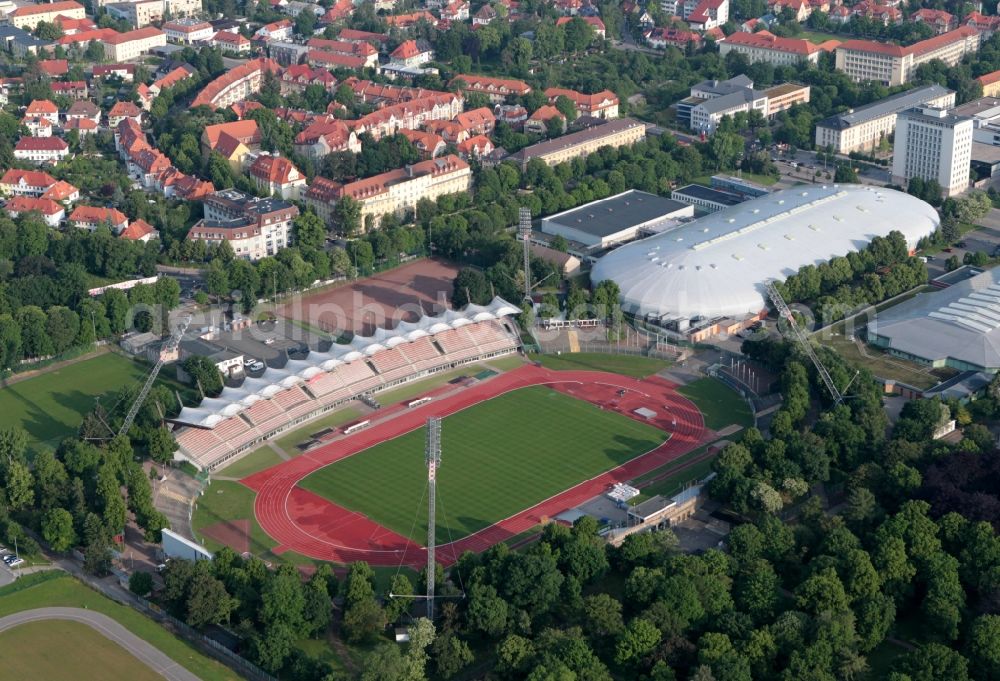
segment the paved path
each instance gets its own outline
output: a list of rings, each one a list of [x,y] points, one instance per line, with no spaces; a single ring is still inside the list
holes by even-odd
[[[153,670],[171,681],[199,681],[199,677],[185,669],[151,644],[133,634],[122,625],[104,614],[86,609],[63,607],[49,607],[24,611],[0,618],[0,632],[22,624],[53,619],[73,621],[87,625],[102,635],[116,643]]]

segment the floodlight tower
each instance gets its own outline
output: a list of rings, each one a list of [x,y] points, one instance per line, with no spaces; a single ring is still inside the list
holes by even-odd
[[[519,223],[518,234],[522,240],[523,250],[524,284],[525,290],[524,294],[525,300],[531,301],[530,261],[530,244],[532,232],[530,209],[523,207],[519,211]]]
[[[433,622],[434,614],[435,580],[436,567],[435,552],[436,538],[435,534],[436,514],[436,474],[441,460],[441,418],[432,417],[427,419],[427,429],[425,453],[428,472],[428,532],[426,582],[427,618]]]

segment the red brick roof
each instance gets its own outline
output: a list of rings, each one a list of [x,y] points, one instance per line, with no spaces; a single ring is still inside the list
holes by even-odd
[[[338,35],[339,39],[345,41],[359,41],[383,43],[388,41],[388,36],[383,34],[376,33],[347,28],[343,28]]]
[[[37,14],[50,13],[80,9],[84,9],[84,6],[73,0],[66,0],[61,2],[56,2],[48,4],[30,5],[19,7],[12,12],[8,17],[18,17],[31,16]]]
[[[12,185],[19,184],[23,181],[26,185],[34,187],[48,187],[56,183],[55,178],[43,171],[26,170],[16,169],[11,169],[6,171],[0,180],[0,184],[7,185]]]
[[[50,199],[44,198],[37,198],[25,196],[15,196],[8,201],[6,207],[9,213],[23,213],[32,211],[36,211],[44,215],[49,216],[57,214],[64,209],[60,205]]]
[[[65,141],[58,137],[21,137],[15,147],[15,151],[64,151],[68,150],[68,145]]]
[[[977,79],[982,86],[985,86],[1000,82],[1000,70],[983,75],[977,78]]]
[[[497,78],[486,76],[470,74],[458,74],[450,81],[449,86],[459,80],[465,83],[468,88],[477,91],[483,91],[500,92],[503,88],[512,94],[526,94],[532,90],[525,82],[514,79]]]
[[[766,31],[761,31],[756,33],[739,32],[731,34],[726,40],[727,44],[757,48],[797,54],[807,56],[821,50],[821,48],[806,40],[778,37]],[[851,42],[866,42],[864,41],[847,41]]]
[[[529,120],[536,121],[547,121],[550,119],[558,117],[565,118],[565,117],[555,106],[549,105],[544,105],[535,111],[529,118]]]
[[[79,189],[73,185],[63,180],[59,180],[47,188],[41,197],[57,201],[63,201],[68,199],[74,194],[78,194]]]
[[[75,222],[82,222],[88,224],[97,224],[108,222],[112,225],[118,225],[123,223],[127,223],[127,217],[118,210],[113,208],[86,206],[77,206],[70,216],[68,221]]]
[[[119,237],[123,239],[134,240],[138,240],[146,236],[158,234],[157,230],[142,219],[137,219],[129,224],[122,232]]]
[[[842,43],[838,49],[842,49],[886,55],[896,57],[900,57],[910,54],[918,55],[933,51],[949,44],[977,35],[977,31],[971,26],[963,26],[952,31],[919,42],[907,47],[864,40],[849,40]],[[727,41],[732,42],[732,35]]]
[[[284,185],[293,181],[291,175],[296,172],[301,179],[301,174],[298,170],[287,158],[270,155],[262,155],[253,162],[249,169],[249,174],[258,179],[273,184]]]
[[[204,105],[212,106],[212,100],[221,93],[224,89],[242,79],[250,76],[259,71],[269,71],[273,73],[279,73],[281,69],[277,62],[266,58],[257,58],[230,70],[204,87],[192,103],[192,108],[197,106]]]
[[[108,113],[108,117],[135,117],[141,115],[141,111],[134,103],[126,101],[117,101]]]
[[[99,28],[97,29],[82,31],[78,33],[70,35],[66,35],[56,41],[59,45],[67,45],[86,42],[93,40],[104,41],[106,42],[115,36],[121,35],[112,28]]]
[[[392,52],[390,56],[397,59],[410,59],[419,56],[423,51],[418,46],[416,40],[407,40],[402,43]]]
[[[46,59],[38,62],[39,67],[42,72],[51,77],[61,76],[68,72],[68,61],[65,59]]]
[[[142,40],[158,36],[166,36],[159,28],[151,26],[146,27],[110,36],[104,39],[105,43],[115,45],[138,40]]]
[[[308,62],[312,62],[331,65],[335,67],[352,68],[363,68],[366,63],[366,59],[362,57],[336,53],[313,49],[308,51],[306,57]]]
[[[51,114],[58,114],[58,108],[54,103],[49,100],[33,100],[26,109],[26,115],[30,116],[34,115]]]
[[[255,144],[260,142],[260,132],[256,120],[251,119],[237,121],[206,126],[204,129],[204,135],[209,147],[213,149],[215,148],[222,134],[227,134],[235,139],[248,144]]]

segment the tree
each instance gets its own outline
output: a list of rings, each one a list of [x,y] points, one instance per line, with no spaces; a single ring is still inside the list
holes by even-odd
[[[219,394],[223,388],[222,376],[215,364],[205,356],[192,355],[182,362],[183,369],[201,389],[206,396],[214,396]]]
[[[474,630],[479,631],[491,638],[496,639],[503,635],[507,627],[508,611],[507,602],[498,596],[496,589],[492,586],[475,583],[470,588],[468,613],[469,626]]]
[[[70,549],[76,542],[76,535],[72,515],[63,508],[54,508],[47,512],[42,519],[42,535],[53,551],[64,552]]]
[[[303,212],[294,220],[295,240],[300,247],[318,248],[322,248],[326,239],[326,227],[322,220],[312,212]]]
[[[615,649],[615,659],[618,664],[627,665],[635,665],[645,656],[651,652],[660,642],[660,630],[648,620],[641,618],[636,618],[630,622],[628,626],[617,642]]]
[[[470,303],[485,304],[489,302],[491,298],[489,285],[483,272],[477,269],[467,267],[461,269],[453,282],[452,305],[457,308],[462,308]]]
[[[143,571],[136,571],[131,574],[129,578],[129,590],[134,594],[141,597],[146,597],[152,592],[154,584],[151,573]]]
[[[475,657],[467,643],[459,638],[451,631],[434,639],[431,649],[435,661],[438,674],[441,678],[449,679],[474,661]]]
[[[349,196],[343,196],[338,200],[333,209],[333,215],[334,221],[344,234],[351,235],[357,233],[361,226],[361,203]]]
[[[34,483],[32,474],[26,463],[16,460],[7,465],[4,480],[4,486],[6,493],[6,502],[9,509],[15,511],[20,511],[30,508],[34,502]]]
[[[237,602],[227,592],[224,584],[206,571],[197,571],[189,586],[189,593],[187,601],[186,623],[191,626],[197,628],[210,624],[227,621],[232,611],[237,606]]]
[[[992,614],[978,616],[972,623],[969,632],[966,650],[970,661],[973,678],[994,681],[1000,678],[1000,616]]]
[[[397,644],[382,645],[365,657],[360,676],[361,681],[397,681],[407,678],[407,662]]]
[[[897,670],[905,675],[912,681],[937,681],[945,679],[952,681],[969,681],[968,662],[960,653],[938,643],[930,643],[922,646],[915,651],[905,656],[897,665]]]

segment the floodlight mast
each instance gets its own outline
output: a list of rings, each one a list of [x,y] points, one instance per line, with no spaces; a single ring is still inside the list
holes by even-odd
[[[425,453],[428,472],[428,531],[426,581],[427,617],[433,623],[434,615],[434,608],[436,561],[435,555],[436,537],[435,531],[436,519],[436,474],[441,460],[441,418],[432,417],[427,419],[427,428]]]
[[[532,232],[530,209],[523,207],[519,211],[519,224],[518,233],[522,240],[523,252],[524,284],[524,298],[529,301],[531,300],[530,261],[530,244]]]
[[[808,339],[798,326],[788,306],[772,281],[766,281],[764,285],[768,295],[777,310],[779,316],[786,319],[794,335],[795,340],[812,362],[830,394],[833,398],[835,406],[841,403],[844,398],[843,394],[837,389],[828,371],[815,353]]]
[[[126,416],[118,435],[123,435],[127,434],[135,418],[140,410],[168,356],[172,355],[177,348],[187,328],[191,322],[191,316],[184,316],[161,350],[159,358],[147,378],[144,384]]]

